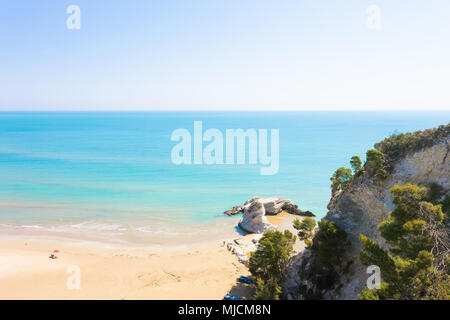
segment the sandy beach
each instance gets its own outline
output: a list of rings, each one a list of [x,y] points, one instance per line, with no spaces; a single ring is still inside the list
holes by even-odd
[[[237,260],[237,256],[228,251],[225,241],[213,241],[205,243],[188,244],[181,246],[120,247],[109,244],[81,241],[54,239],[28,238],[22,237],[0,238],[0,299],[196,299],[222,299],[225,294],[230,293],[249,299],[252,293],[252,288],[237,282],[237,278],[242,275],[249,276],[248,268]],[[299,218],[282,212],[279,216],[269,217],[270,221],[281,229],[291,228],[293,219]],[[304,249],[303,242],[297,241],[296,251]],[[49,256],[55,249],[58,259],[50,259]],[[80,276],[79,289],[77,285],[77,272]]]
[[[190,246],[183,248],[155,248],[137,249],[105,248],[98,245],[40,240],[0,240],[0,299],[220,299],[235,286],[237,277],[249,274],[245,266],[238,262],[236,257],[227,250],[223,243],[215,243]],[[74,272],[80,268],[80,289],[76,289],[76,283],[73,279]],[[49,255],[55,249],[59,250],[58,259],[50,259]]]

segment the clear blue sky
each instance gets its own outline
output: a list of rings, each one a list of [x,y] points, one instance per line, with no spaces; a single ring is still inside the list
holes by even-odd
[[[345,0],[339,1],[307,0],[98,0],[0,0],[0,110],[93,110],[118,109],[199,110],[280,109],[450,109],[450,0],[413,0],[403,1],[381,0]],[[68,30],[66,9],[71,3],[81,7],[81,30]],[[368,5],[377,4],[381,10],[381,30],[371,30],[366,25]]]

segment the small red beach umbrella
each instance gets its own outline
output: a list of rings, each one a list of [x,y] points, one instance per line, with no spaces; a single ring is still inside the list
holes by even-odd
[[[59,250],[55,250],[52,252],[57,253],[59,252]]]

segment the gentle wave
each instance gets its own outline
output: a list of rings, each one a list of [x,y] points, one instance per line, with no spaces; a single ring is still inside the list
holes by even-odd
[[[223,239],[238,235],[236,229],[237,221],[236,217],[227,217],[222,220],[209,223],[185,225],[175,223],[159,222],[152,224],[148,222],[143,225],[138,223],[132,224],[121,224],[113,222],[95,221],[88,221],[72,224],[37,224],[33,225],[25,224],[16,224],[4,223],[0,224],[0,234],[3,235],[40,236],[58,236],[56,237],[84,240],[94,240],[107,243],[115,243],[145,245],[171,243],[183,243],[209,241]]]

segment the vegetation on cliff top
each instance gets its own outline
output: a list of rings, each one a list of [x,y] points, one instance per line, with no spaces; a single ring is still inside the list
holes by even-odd
[[[333,174],[331,178],[332,184],[332,189],[336,192],[345,191],[354,179],[355,177],[359,176],[364,175],[368,177],[375,177],[376,181],[381,181],[387,179],[387,173],[385,164],[386,160],[385,155],[381,152],[375,149],[369,149],[366,154],[366,161],[363,167],[362,162],[359,156],[353,156],[350,161],[351,169],[343,167],[338,168]]]
[[[435,128],[403,134],[395,134],[387,138],[380,142],[375,144],[375,148],[383,153],[387,158],[389,165],[401,158],[411,153],[419,151],[425,148],[433,146],[437,141],[450,135],[450,124],[442,125],[437,128]]]
[[[352,178],[352,170],[347,168],[342,167],[340,168],[339,168],[334,172],[332,177],[331,180],[333,184],[333,185],[337,191],[345,190],[349,184]]]
[[[354,174],[356,174],[361,170],[362,162],[359,156],[353,156],[350,161],[350,164],[352,168]]]
[[[337,169],[333,174],[331,178],[333,191],[345,191],[355,177],[362,175],[369,177],[373,177],[378,181],[384,181],[388,176],[388,171],[392,168],[392,164],[396,161],[409,154],[432,146],[438,141],[450,135],[450,124],[440,126],[439,127],[411,133],[402,134],[395,134],[387,138],[380,142],[375,144],[375,149],[368,150],[366,154],[366,161],[363,166],[360,158],[356,155],[351,158],[350,163],[352,169],[342,167]]]

